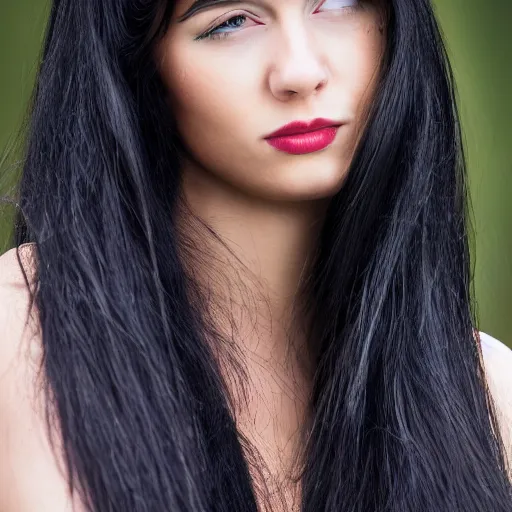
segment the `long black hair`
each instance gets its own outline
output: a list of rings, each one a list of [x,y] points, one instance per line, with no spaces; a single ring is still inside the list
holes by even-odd
[[[15,246],[33,241],[37,260],[37,290],[33,297],[39,317],[44,354],[41,369],[47,401],[47,426],[61,435],[70,484],[94,512],[215,511],[256,511],[256,491],[232,412],[232,406],[207,336],[202,308],[190,295],[190,282],[181,253],[175,213],[180,187],[180,141],[151,52],[166,29],[174,4],[163,0],[54,0],[32,103],[18,197],[19,211],[15,226]],[[342,190],[331,200],[306,288],[312,326],[308,342],[316,364],[301,479],[302,511],[385,512],[511,512],[512,494],[503,444],[483,373],[477,339],[469,248],[470,228],[466,173],[452,72],[429,0],[389,0],[386,53],[372,108]]]

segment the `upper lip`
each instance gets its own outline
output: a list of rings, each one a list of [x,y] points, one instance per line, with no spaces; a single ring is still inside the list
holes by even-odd
[[[301,134],[333,126],[340,126],[343,122],[322,118],[317,118],[311,121],[294,121],[285,125],[264,138]]]

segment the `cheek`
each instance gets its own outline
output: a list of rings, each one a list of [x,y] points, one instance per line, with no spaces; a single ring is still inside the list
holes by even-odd
[[[199,52],[188,53],[181,45],[180,52],[167,51],[163,61],[162,75],[169,92],[169,104],[178,125],[179,130],[190,145],[195,146],[203,152],[210,146],[214,148],[221,138],[225,139],[238,130],[247,113],[244,109],[244,105],[248,90],[247,73],[243,73],[241,69],[227,65],[219,59],[214,63],[208,54],[203,55]],[[242,81],[239,76],[245,76]],[[169,49],[174,45],[168,45]]]
[[[376,89],[380,75],[385,45],[385,39],[379,29],[378,21],[372,20],[362,25],[358,31],[354,33],[350,40],[350,44],[345,45],[338,69],[338,80],[343,97],[347,99],[354,120],[350,139],[354,147],[361,134],[370,106],[374,100]]]
[[[354,52],[355,57],[351,63],[351,67],[354,77],[358,77],[357,84],[354,84],[354,96],[357,100],[357,111],[360,113],[368,104],[372,100],[378,80],[382,63],[384,44],[384,39],[381,33],[377,22],[367,23],[365,28],[357,37],[355,43],[357,48]]]

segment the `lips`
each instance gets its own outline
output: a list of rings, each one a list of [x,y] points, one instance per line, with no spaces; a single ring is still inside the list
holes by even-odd
[[[322,118],[317,118],[311,121],[294,121],[285,125],[274,132],[266,136],[265,139],[294,135],[298,135],[323,129],[323,128],[338,127],[343,123],[334,120]]]
[[[338,129],[342,123],[335,121],[322,118],[318,118],[310,122],[298,121],[293,122],[286,125],[264,138],[267,142],[277,150],[291,154],[298,155],[319,151],[332,144],[335,139]]]

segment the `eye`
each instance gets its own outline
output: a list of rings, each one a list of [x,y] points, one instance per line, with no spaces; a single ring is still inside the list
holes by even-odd
[[[207,39],[223,39],[228,37],[234,32],[241,27],[246,25],[246,20],[248,20],[248,16],[242,14],[238,14],[229,18],[225,21],[217,25],[213,28],[209,30],[205,33],[196,38],[196,40]]]
[[[327,6],[327,10],[342,9],[346,11],[350,11],[354,10],[359,7],[360,1],[358,0],[321,0],[319,7],[315,10],[314,14],[317,13],[320,8],[324,8]]]
[[[196,38],[196,40],[209,39],[225,39],[231,36],[232,33],[238,31],[238,29],[246,25],[246,20],[249,19],[247,15],[242,14],[238,14],[229,18]],[[361,0],[320,0],[319,5],[313,14],[320,12],[318,9],[328,7],[327,11],[332,10],[341,9],[345,12],[350,12],[356,10],[359,6]]]

